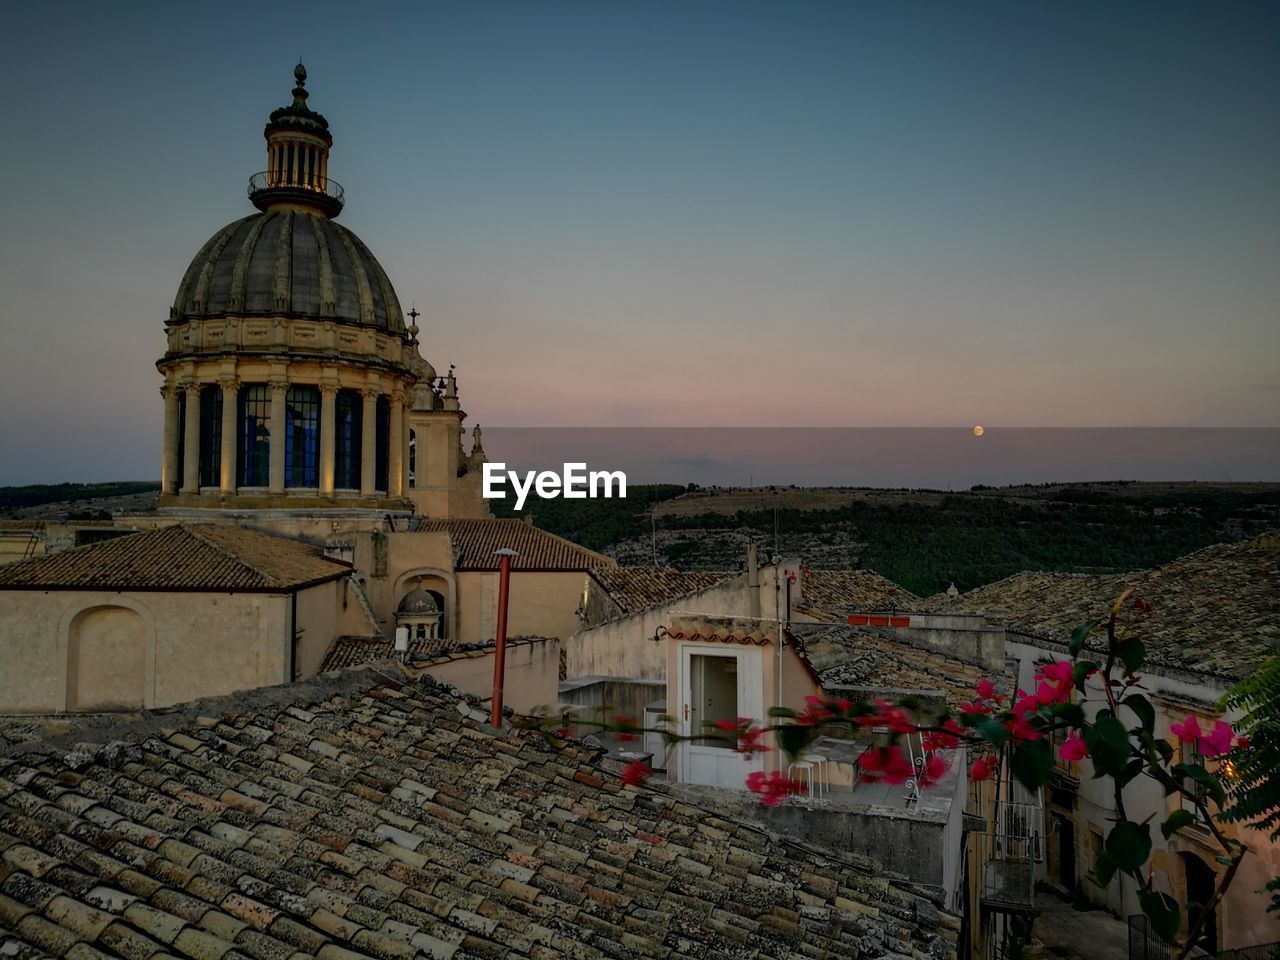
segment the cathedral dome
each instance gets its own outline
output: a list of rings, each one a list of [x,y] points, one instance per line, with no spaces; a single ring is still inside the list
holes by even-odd
[[[195,256],[182,279],[171,313],[172,322],[221,316],[290,315],[368,325],[402,335],[405,329],[399,301],[385,271],[357,235],[312,209],[273,205],[263,212],[237,220],[218,231]]]
[[[419,587],[405,596],[399,605],[396,612],[398,617],[411,616],[420,616],[439,615],[440,607],[434,596],[425,589]]]

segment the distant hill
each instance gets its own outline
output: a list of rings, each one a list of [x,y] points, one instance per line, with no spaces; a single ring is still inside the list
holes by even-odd
[[[50,519],[68,519],[73,514],[97,513],[104,509],[109,515],[113,509],[137,512],[152,510],[161,485],[157,482],[134,481],[118,481],[92,484],[70,483],[0,487],[0,518],[28,519],[35,517]]]
[[[1157,565],[1215,542],[1235,540],[1280,525],[1280,484],[1137,483],[1112,482],[973,489],[966,492],[788,487],[702,490],[673,487],[629,487],[627,500],[541,501],[528,506],[539,525],[632,564],[668,564],[684,569],[734,569],[742,562],[747,543],[795,557],[814,568],[870,568],[922,596],[937,593],[953,582],[963,591],[1026,569],[1084,572],[1119,572]]]
[[[682,569],[736,569],[743,561],[747,544],[795,558],[814,568],[870,568],[923,597],[944,590],[952,582],[963,591],[1027,569],[1079,572],[1117,572],[1154,566],[1213,543],[1237,540],[1280,525],[1280,484],[1158,483],[1114,481],[945,491],[789,487],[710,489],[672,485],[630,485],[626,499],[543,500],[532,495],[526,509],[541,527],[630,564],[672,565]],[[124,481],[111,483],[38,485],[0,488],[0,518],[78,519],[154,510],[159,483]],[[510,499],[490,503],[496,516],[513,516]]]

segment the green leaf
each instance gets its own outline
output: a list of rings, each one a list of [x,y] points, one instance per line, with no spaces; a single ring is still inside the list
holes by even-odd
[[[1119,868],[1129,873],[1136,873],[1149,859],[1152,847],[1152,841],[1148,825],[1129,821],[1123,821],[1116,824],[1108,835],[1105,844],[1105,850]]]
[[[797,712],[792,708],[777,706],[768,708],[768,717],[790,719],[797,717]]]
[[[1143,729],[1150,732],[1154,730],[1156,714],[1154,708],[1144,695],[1135,693],[1128,696],[1121,701],[1122,705],[1126,706],[1138,717]]]
[[[1074,629],[1069,646],[1070,653],[1073,658],[1078,656],[1088,635],[1101,621],[1096,620],[1081,624]]]
[[[1161,827],[1162,833],[1166,840],[1179,830],[1195,822],[1195,815],[1186,809],[1177,809],[1164,821]]]
[[[1141,907],[1157,934],[1167,941],[1173,941],[1181,927],[1181,911],[1176,901],[1166,893],[1153,890],[1148,891],[1140,890],[1138,894]]]
[[[1092,759],[1095,778],[1105,775],[1114,776],[1122,772],[1129,758],[1129,736],[1122,724],[1107,712],[1100,712],[1092,726],[1086,726],[1082,732]]]
[[[1200,764],[1188,763],[1180,763],[1172,766],[1172,772],[1176,776],[1189,778],[1204,786],[1210,798],[1220,807],[1225,804],[1225,791],[1221,783]]]
[[[1019,744],[1011,753],[1011,772],[1016,780],[1029,789],[1037,789],[1049,781],[1054,765],[1051,746],[1047,738],[1036,741],[1030,741]]]
[[[1076,703],[1057,703],[1050,706],[1050,713],[1056,719],[1064,722],[1073,727],[1083,727],[1085,720],[1084,712],[1081,705]]]
[[[1140,639],[1130,638],[1118,644],[1116,648],[1117,655],[1124,664],[1128,674],[1132,674],[1141,668],[1145,661],[1146,653],[1145,645]]]
[[[1123,771],[1114,777],[1121,788],[1127,785],[1140,773],[1146,768],[1146,761],[1141,758],[1136,758],[1129,761]]]
[[[780,726],[776,730],[776,735],[779,745],[791,760],[798,758],[813,741],[818,733],[817,728],[807,725],[792,724]]]
[[[1097,883],[1104,888],[1109,884],[1117,869],[1117,865],[1105,850],[1100,851],[1095,861],[1093,869],[1094,877]]]
[[[995,745],[1001,744],[1008,738],[1008,731],[1003,722],[996,717],[986,717],[976,723],[976,728],[981,736],[986,740]]]
[[[1099,664],[1093,661],[1078,661],[1073,666],[1073,684],[1079,692],[1084,693],[1086,681],[1089,675],[1100,668]]]

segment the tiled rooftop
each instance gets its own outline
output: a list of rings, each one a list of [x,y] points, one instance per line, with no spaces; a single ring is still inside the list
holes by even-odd
[[[948,602],[943,598],[931,603],[935,611],[980,613],[1019,632],[1044,639],[1065,642],[1077,624],[1105,616],[1113,599],[1129,586],[1154,605],[1150,616],[1140,628],[1150,663],[1233,678],[1241,677],[1280,645],[1280,548],[1276,532],[1239,543],[1213,545],[1154,569],[1119,575],[1021,573],[963,594]]]
[[[343,576],[351,570],[348,564],[325,557],[318,547],[229,524],[179,524],[116,538],[34,559],[0,567],[0,589],[240,590],[266,592],[291,589]]]
[[[936,650],[924,649],[908,643],[888,629],[862,628],[835,626],[815,633],[807,630],[800,633],[811,658],[818,667],[824,687],[849,686],[915,691],[939,691],[949,706],[954,707],[973,697],[975,685],[983,678],[991,676],[989,671]]]
[[[497,735],[464,715],[475,711],[429,684],[407,681],[388,665],[151,713],[117,728],[93,728],[94,744],[73,742],[87,733],[0,750],[0,955],[33,956],[284,960],[435,957],[926,957],[941,960],[955,954],[958,919],[867,870],[700,809],[658,787],[629,788],[594,762],[596,753],[574,743],[557,748],[530,731]]]
[[[804,573],[803,584],[804,606],[838,614],[855,611],[906,610],[914,608],[921,602],[917,596],[877,573],[867,570],[809,570]]]
[[[618,607],[620,615],[628,615],[687,595],[712,586],[736,575],[730,572],[704,571],[679,571],[673,568],[616,566],[601,566],[593,569],[591,575]]]
[[[324,660],[319,672],[328,672],[376,662],[400,659],[391,641],[354,637],[340,637],[333,645]],[[452,662],[456,660],[489,657],[495,649],[495,641],[461,644],[442,638],[420,640],[410,639],[408,655],[410,665],[416,668]],[[535,642],[547,642],[546,638],[509,637],[507,641],[508,650],[515,646]]]
[[[442,519],[420,518],[415,521],[414,531],[423,532],[443,532],[449,534],[457,556],[456,567],[458,571],[495,571],[499,568],[495,551],[501,548],[514,549],[518,555],[512,562],[512,570],[541,571],[589,571],[597,566],[613,564],[611,559],[518,519]]]

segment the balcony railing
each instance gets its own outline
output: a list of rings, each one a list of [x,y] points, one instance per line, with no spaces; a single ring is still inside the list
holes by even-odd
[[[265,209],[265,202],[280,199],[289,199],[313,203],[334,215],[341,210],[345,202],[343,187],[330,177],[287,170],[274,171],[264,171],[254,174],[250,179],[247,192],[250,199],[260,209]]]

